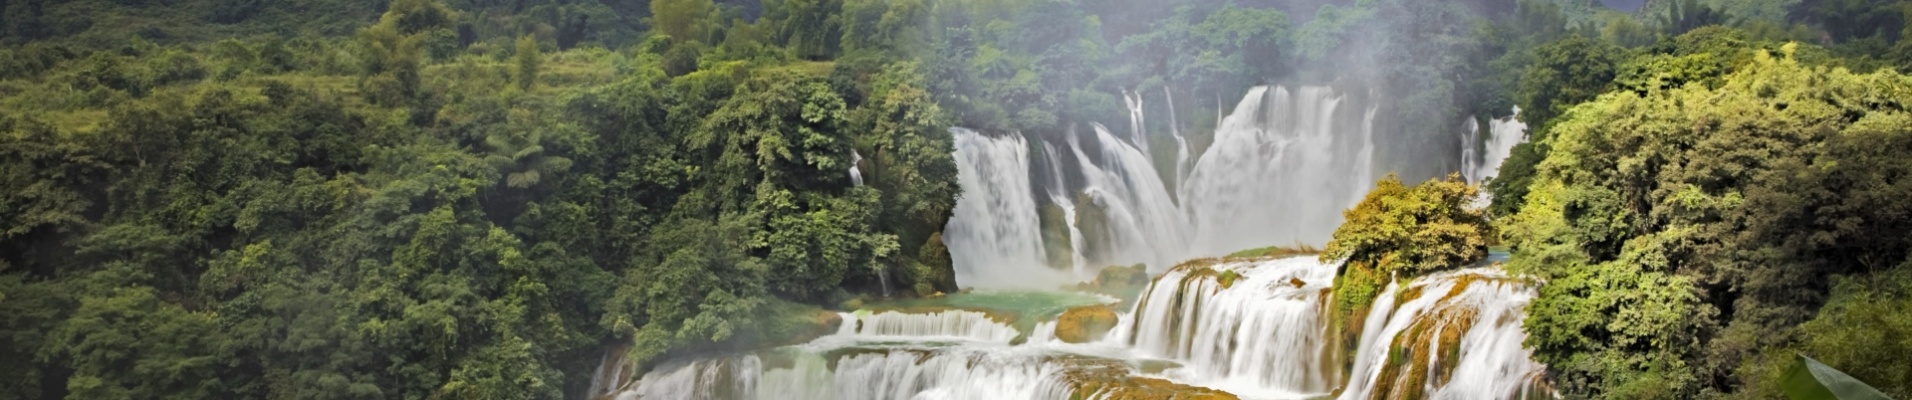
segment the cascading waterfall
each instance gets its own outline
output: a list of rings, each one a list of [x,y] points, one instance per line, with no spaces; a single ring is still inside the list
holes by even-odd
[[[997,343],[1008,343],[1021,334],[1015,328],[996,320],[984,312],[964,310],[942,310],[933,312],[919,313],[888,311],[869,313],[842,313],[843,323],[838,332],[839,336],[863,338],[887,338],[906,337],[954,340],[970,340]]]
[[[952,128],[958,177],[964,191],[942,236],[951,253],[957,281],[967,286],[1001,287],[1039,287],[1063,280],[1060,274],[1045,267],[1045,255],[1029,172],[1028,145],[1019,134],[992,138],[968,129]]]
[[[637,399],[707,400],[736,399],[787,400],[976,399],[1068,399],[1076,390],[1064,376],[1066,365],[1047,361],[1034,354],[974,349],[946,351],[912,350],[872,350],[836,356],[825,350],[796,348],[762,357],[750,354],[703,360],[647,374],[634,392]]]
[[[1099,265],[1146,263],[1158,274],[1100,341],[1073,344],[1057,338],[1059,329],[1081,330],[1056,314],[1084,302],[1049,303],[1028,314],[999,314],[1001,301],[968,300],[933,309],[907,303],[842,314],[836,332],[803,344],[753,352],[675,361],[646,373],[618,399],[1045,399],[1151,397],[1216,389],[1250,399],[1317,399],[1337,393],[1340,399],[1458,399],[1549,397],[1543,369],[1522,346],[1524,311],[1536,294],[1536,285],[1487,266],[1440,273],[1389,284],[1364,315],[1343,316],[1332,298],[1337,266],[1308,257],[1273,259],[1201,259],[1166,268],[1181,260],[1273,244],[1322,243],[1340,222],[1340,211],[1360,200],[1375,179],[1374,106],[1328,87],[1255,87],[1227,114],[1220,113],[1212,144],[1197,157],[1177,125],[1170,90],[1163,93],[1176,149],[1175,174],[1158,174],[1149,151],[1141,91],[1122,91],[1131,118],[1128,135],[1117,135],[1099,124],[1032,143],[1019,134],[990,135],[953,127],[954,157],[963,193],[944,232],[959,283],[968,287],[1053,289],[1095,275]],[[1469,131],[1463,147],[1464,174],[1472,183],[1490,177],[1526,128],[1510,117]],[[1062,218],[1049,229],[1067,229],[1070,269],[1052,268],[1046,240],[1062,240],[1054,231],[1045,240],[1043,218]],[[600,367],[599,376],[618,376],[617,366]],[[861,184],[861,173],[852,162],[852,183]],[[619,386],[592,384],[593,394]]]
[[[1171,376],[1220,388],[1237,394],[1273,398],[1304,398],[1329,392],[1340,380],[1328,329],[1329,299],[1336,268],[1305,257],[1274,260],[1226,263],[1217,265],[1186,264],[1161,276],[1143,294],[1129,320],[1117,330],[1119,339],[1141,352],[1182,362],[1187,365]]]
[[[1496,175],[1499,167],[1511,154],[1512,148],[1525,140],[1526,125],[1518,120],[1520,109],[1516,106],[1509,117],[1490,120],[1487,127],[1485,141],[1480,135],[1484,132],[1473,119],[1467,120],[1463,135],[1462,151],[1464,168],[1461,172],[1469,183],[1478,184]]]
[[[1103,222],[1101,234],[1108,241],[1094,248],[1102,250],[1088,260],[1104,264],[1121,264],[1144,263],[1160,268],[1181,259],[1187,246],[1183,219],[1147,156],[1099,125],[1093,125],[1093,139],[1101,151],[1099,159],[1106,165],[1096,165],[1075,136],[1069,135],[1068,146],[1086,181],[1083,192],[1092,203],[1078,206],[1097,208]]]
[[[1367,317],[1349,384],[1339,398],[1344,400],[1429,398],[1450,399],[1552,397],[1543,380],[1544,366],[1532,360],[1530,351],[1522,347],[1525,309],[1536,295],[1536,289],[1528,282],[1511,278],[1494,268],[1478,268],[1434,274],[1417,278],[1403,288],[1398,281],[1382,292]]]
[[[1223,254],[1232,251],[1275,244],[1322,243],[1340,223],[1340,211],[1359,201],[1377,177],[1372,168],[1374,109],[1342,108],[1345,97],[1326,87],[1305,87],[1293,92],[1283,88],[1257,87],[1223,120],[1208,151],[1201,156],[1181,189],[1182,209],[1189,218],[1190,231],[1196,233],[1188,255]]]
[[[1145,263],[1158,273],[1178,260],[1273,244],[1320,243],[1340,223],[1340,211],[1360,200],[1375,178],[1373,124],[1376,107],[1343,107],[1346,96],[1328,87],[1303,87],[1293,92],[1281,87],[1256,87],[1223,119],[1208,150],[1196,159],[1178,155],[1177,165],[1188,165],[1186,175],[1177,171],[1179,190],[1172,197],[1144,146],[1141,94],[1124,90],[1123,95],[1131,113],[1132,133],[1126,141],[1097,124],[1088,135],[1070,134],[1059,144],[1045,144],[1043,154],[1050,169],[1048,182],[1050,201],[1074,201],[1072,224],[1092,207],[1094,227],[1080,226],[1086,235],[1069,243],[1088,265],[1078,262],[1075,269]],[[1003,196],[1019,196],[1027,185],[1028,148],[1018,135],[989,139],[969,130],[955,129],[961,183],[966,190],[946,236],[956,261],[959,281],[968,286],[992,286],[985,276],[1002,276],[1015,268],[1044,266],[1040,233],[1022,229],[1039,227],[1030,196],[1013,202]],[[1187,144],[1176,131],[1179,152],[1188,153]]]

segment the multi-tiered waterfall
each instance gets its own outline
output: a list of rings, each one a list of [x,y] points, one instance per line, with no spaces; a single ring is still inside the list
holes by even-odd
[[[1426,398],[1457,399],[1549,397],[1542,367],[1523,346],[1522,322],[1537,285],[1486,265],[1393,282],[1363,311],[1344,310],[1334,299],[1337,266],[1311,256],[1208,258],[1249,247],[1324,243],[1340,221],[1341,211],[1357,202],[1377,179],[1375,122],[1378,106],[1328,87],[1257,87],[1217,122],[1204,150],[1197,151],[1176,125],[1169,90],[1160,97],[1171,109],[1169,131],[1152,153],[1143,92],[1122,93],[1131,115],[1126,135],[1093,123],[1064,134],[1032,135],[952,129],[962,194],[945,234],[960,285],[983,290],[841,313],[834,333],[797,346],[669,361],[615,392],[621,399],[1123,399],[1138,398],[1397,399]],[[1463,174],[1472,182],[1490,176],[1525,132],[1511,117],[1462,132]],[[1127,300],[1060,290],[1061,285],[1094,277],[1101,265],[1146,263],[1154,278]],[[1116,306],[1113,328],[1090,339],[1061,334],[1081,327],[1067,312]],[[1085,289],[1107,289],[1101,281]]]
[[[1048,274],[1038,209],[1052,206],[1064,211],[1069,234],[1076,280],[1094,272],[1091,266],[1144,263],[1158,272],[1183,259],[1275,244],[1322,243],[1340,222],[1340,211],[1358,201],[1379,175],[1375,168],[1374,106],[1351,104],[1346,95],[1326,87],[1280,88],[1254,87],[1219,124],[1208,150],[1193,160],[1186,159],[1187,141],[1177,133],[1173,174],[1158,174],[1143,134],[1130,134],[1126,140],[1099,125],[1052,140],[1031,142],[1015,132],[989,136],[961,128],[953,130],[965,193],[946,233],[961,283],[981,287],[1031,283],[1028,273]],[[1134,131],[1143,128],[1140,94],[1127,93]],[[1043,159],[1032,162],[1030,147],[1041,146]],[[1034,186],[1044,186],[1044,196],[1031,196]],[[1050,171],[1030,171],[1035,164],[1047,165]],[[1165,175],[1179,180],[1174,186],[1160,178]],[[998,282],[1002,276],[1018,276],[1013,282]]]

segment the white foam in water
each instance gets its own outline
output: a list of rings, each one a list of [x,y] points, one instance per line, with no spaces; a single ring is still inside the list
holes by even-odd
[[[1454,363],[1453,375],[1443,386],[1432,382],[1409,382],[1405,384],[1425,385],[1427,399],[1517,398],[1538,389],[1533,385],[1544,371],[1544,366],[1531,359],[1531,353],[1521,346],[1525,336],[1521,329],[1526,308],[1537,292],[1530,284],[1505,279],[1505,274],[1496,269],[1477,268],[1419,277],[1409,284],[1409,288],[1420,288],[1420,296],[1394,307],[1398,285],[1392,283],[1377,301],[1365,324],[1366,329],[1356,354],[1353,378],[1339,399],[1352,400],[1371,398],[1384,369],[1389,350],[1400,335],[1419,323],[1443,327],[1435,316],[1467,316],[1469,328],[1459,342],[1458,360],[1440,360],[1437,340],[1426,348],[1432,354],[1424,368],[1432,370],[1444,363]],[[1461,281],[1462,276],[1478,278],[1457,293],[1449,294]]]
[[[1517,119],[1520,112],[1519,107],[1514,107],[1509,117],[1490,120],[1484,142],[1481,137],[1481,130],[1473,119],[1468,119],[1463,138],[1463,176],[1469,183],[1478,184],[1498,174],[1498,168],[1511,154],[1512,148],[1525,140],[1526,125]]]
[[[1063,366],[1017,352],[953,349],[935,352],[902,350],[877,351],[841,356],[833,368],[820,352],[804,352],[788,355],[794,358],[788,366],[769,367],[755,355],[731,356],[683,364],[667,371],[647,374],[634,393],[637,399],[719,400],[724,398],[776,400],[979,399],[1069,399],[1074,390],[1065,379]]]
[[[844,320],[839,329],[839,335],[860,338],[928,338],[951,340],[968,340],[998,343],[1008,343],[1020,334],[1014,327],[999,323],[982,312],[963,310],[945,310],[931,313],[910,313],[891,311],[872,313],[843,313]]]
[[[1240,276],[1225,290],[1217,278],[1184,279],[1190,271],[1182,269],[1169,272],[1148,289],[1137,306],[1132,324],[1117,328],[1132,332],[1129,342],[1141,352],[1186,363],[1173,377],[1234,392],[1289,398],[1326,393],[1338,382],[1324,350],[1329,347],[1326,297],[1336,270],[1307,256],[1275,260],[1215,265],[1215,271],[1232,271]]]
[[[1049,288],[1064,280],[1062,274],[1047,268],[1029,173],[1028,145],[1020,135],[989,137],[968,129],[952,128],[958,177],[963,191],[954,208],[954,214],[944,231],[944,240],[950,251],[958,284],[968,287],[1032,287]]]

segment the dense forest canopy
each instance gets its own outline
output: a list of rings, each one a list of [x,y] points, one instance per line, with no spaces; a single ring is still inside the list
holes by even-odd
[[[1456,263],[1401,261],[1395,255],[1473,261],[1496,239],[1513,249],[1512,270],[1547,281],[1528,319],[1529,345],[1565,398],[1777,397],[1776,378],[1794,353],[1808,353],[1898,397],[1912,396],[1912,342],[1912,232],[1911,96],[1912,4],[1899,0],[1648,0],[1626,13],[1592,0],[1111,0],[601,0],[0,0],[0,361],[0,399],[209,398],[581,398],[602,353],[621,351],[641,365],[692,352],[786,344],[812,333],[815,314],[869,296],[926,296],[959,290],[941,234],[959,193],[949,127],[1055,136],[1082,125],[1125,120],[1124,93],[1161,93],[1182,101],[1147,105],[1184,116],[1217,115],[1255,84],[1343,84],[1383,100],[1399,142],[1382,144],[1381,163],[1414,181],[1452,171],[1457,159],[1409,160],[1414,148],[1454,148],[1451,125],[1518,114],[1531,130],[1484,190],[1448,180],[1411,188],[1385,181],[1344,236],[1366,244],[1329,251],[1356,258],[1369,296],[1385,272],[1420,273]],[[1422,215],[1453,236],[1415,237],[1359,229]],[[1202,133],[1218,121],[1192,117],[1147,122]],[[1478,189],[1497,199],[1484,211],[1456,207]]]

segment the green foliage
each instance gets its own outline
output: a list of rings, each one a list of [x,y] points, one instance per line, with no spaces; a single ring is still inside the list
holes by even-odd
[[[1391,175],[1378,182],[1362,201],[1344,213],[1344,223],[1336,229],[1332,239],[1318,257],[1324,262],[1344,262],[1335,284],[1335,296],[1343,311],[1364,310],[1386,282],[1397,277],[1408,277],[1460,267],[1484,259],[1487,254],[1487,239],[1492,233],[1483,210],[1472,206],[1479,190],[1451,175],[1446,180],[1433,180],[1411,187],[1404,186],[1395,176]]]
[[[1882,154],[1906,151],[1905,108],[1900,102],[1871,100],[1903,97],[1907,79],[1894,73],[1855,74],[1845,70],[1806,66],[1794,59],[1796,45],[1786,45],[1778,58],[1762,52],[1724,78],[1717,89],[1698,83],[1669,89],[1649,84],[1644,95],[1623,90],[1571,109],[1554,127],[1551,152],[1541,164],[1522,208],[1503,228],[1515,250],[1514,267],[1549,279],[1527,323],[1536,358],[1557,368],[1565,395],[1640,397],[1689,397],[1705,391],[1730,392],[1763,378],[1752,376],[1727,377],[1762,351],[1801,339],[1794,327],[1810,318],[1828,293],[1822,282],[1830,275],[1868,271],[1873,266],[1904,259],[1909,246],[1903,239],[1912,227],[1898,205],[1880,200],[1908,195],[1908,186],[1887,177],[1912,167]]]
[[[1799,326],[1801,340],[1797,343],[1767,351],[1759,361],[1742,366],[1739,373],[1748,378],[1745,389],[1748,395],[1776,397],[1782,392],[1791,393],[1789,378],[1802,355],[1813,357],[1877,388],[1890,398],[1903,398],[1912,393],[1908,378],[1912,378],[1912,369],[1897,360],[1896,354],[1903,354],[1908,347],[1902,339],[1912,332],[1912,320],[1902,310],[1912,303],[1912,269],[1903,263],[1897,267],[1869,275],[1857,275],[1838,278],[1833,285],[1830,299],[1814,318]]]
[[[1548,122],[1567,108],[1592,99],[1607,90],[1608,84],[1614,78],[1617,65],[1623,57],[1620,50],[1612,45],[1577,35],[1570,36],[1534,49],[1532,62],[1521,72],[1518,87],[1514,92],[1514,102],[1522,111],[1520,119],[1529,126],[1545,131]],[[1539,142],[1542,136],[1533,141]]]
[[[654,28],[654,32],[677,40],[689,42],[706,42],[715,17],[715,5],[709,0],[657,0],[650,2],[650,13],[649,24]]]
[[[1846,374],[1808,357],[1801,355],[1793,366],[1789,368],[1785,376],[1783,385],[1788,397],[1796,399],[1891,399],[1886,395]]]
[[[393,2],[377,23],[340,38],[259,36],[165,47],[139,41],[107,52],[42,43],[4,49],[0,123],[0,358],[0,398],[560,398],[579,395],[606,343],[630,343],[638,363],[690,351],[771,345],[828,331],[812,303],[833,303],[853,293],[925,294],[957,291],[948,250],[937,234],[949,217],[957,189],[946,114],[928,90],[920,65],[880,54],[838,78],[832,63],[798,63],[727,9],[715,9],[681,41],[657,33],[649,46],[631,52],[563,48],[596,35],[578,13],[591,8],[568,1],[529,2],[523,14],[498,14],[494,5],[403,0]],[[273,17],[279,3],[251,2],[215,18],[242,24]],[[510,33],[469,24],[475,21],[559,21]],[[853,164],[865,172],[864,186],[853,186],[846,172]],[[895,31],[914,22],[892,19],[874,26]]]
[[[514,61],[514,81],[520,90],[530,90],[537,80],[540,66],[542,60],[536,40],[529,36],[518,38],[513,57]]]
[[[1486,258],[1486,238],[1492,233],[1483,211],[1471,205],[1479,190],[1452,176],[1444,180],[1434,180],[1407,188],[1396,177],[1390,176],[1380,181],[1361,202],[1344,214],[1345,221],[1319,256],[1323,261],[1345,261],[1374,265],[1382,274],[1392,275],[1397,272],[1411,276],[1459,267]]]

